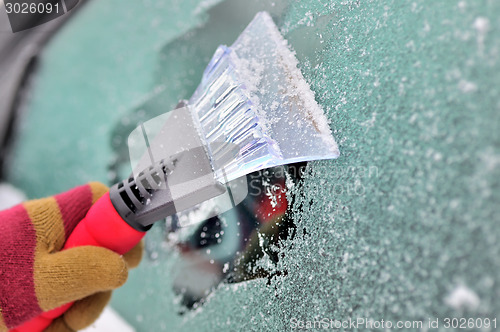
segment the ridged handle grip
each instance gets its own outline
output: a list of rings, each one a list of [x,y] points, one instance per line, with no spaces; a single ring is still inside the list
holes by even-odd
[[[63,250],[75,247],[89,245],[107,248],[121,255],[126,253],[139,243],[145,234],[145,232],[138,231],[127,224],[116,211],[111,201],[109,193],[105,193],[90,209],[85,217],[77,226],[71,234],[65,244]],[[61,315],[70,308],[73,303],[67,303],[65,305],[43,313],[9,332],[41,332],[50,325],[53,320]]]

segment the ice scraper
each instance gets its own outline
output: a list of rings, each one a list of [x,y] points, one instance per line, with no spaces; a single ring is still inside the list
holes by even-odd
[[[70,236],[64,248],[86,245],[103,246],[123,255],[135,246],[154,222],[224,193],[228,182],[263,168],[303,161],[337,158],[339,152],[323,112],[297,66],[297,60],[267,12],[259,12],[231,47],[219,46],[203,74],[202,81],[190,99],[181,103],[179,108],[165,115],[166,121],[155,130],[154,138],[148,133],[153,125],[141,125],[129,139],[129,146],[145,144],[147,151],[137,158],[133,174],[127,179],[113,186],[108,193],[96,202]],[[68,304],[43,314],[13,331],[41,331],[72,305]]]

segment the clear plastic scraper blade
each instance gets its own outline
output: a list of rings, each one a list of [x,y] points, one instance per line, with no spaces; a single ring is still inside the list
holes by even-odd
[[[201,83],[189,101],[190,110],[197,124],[201,138],[209,148],[213,142],[230,142],[239,146],[240,153],[225,169],[227,178],[231,180],[264,168],[303,161],[338,158],[339,151],[323,111],[315,100],[314,95],[297,66],[297,60],[267,12],[259,12],[231,47],[220,46],[217,50],[205,71]],[[211,155],[215,160],[223,151],[211,151]]]

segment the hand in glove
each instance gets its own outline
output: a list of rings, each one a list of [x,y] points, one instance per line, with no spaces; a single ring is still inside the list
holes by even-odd
[[[65,242],[78,223],[82,220],[93,203],[109,189],[100,183],[91,183],[51,197],[26,202],[4,211],[0,211],[0,331],[2,332],[20,325],[45,311],[53,309],[69,302],[76,301],[71,308],[53,322],[45,331],[60,332],[75,331],[90,325],[100,314],[110,298],[112,290],[124,284],[128,275],[128,269],[138,265],[142,255],[142,243],[123,256],[101,247],[83,246],[61,251]]]

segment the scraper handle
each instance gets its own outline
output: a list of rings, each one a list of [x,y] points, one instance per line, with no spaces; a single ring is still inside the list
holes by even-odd
[[[128,225],[117,212],[112,203],[108,192],[103,196],[90,208],[85,217],[76,227],[71,234],[65,244],[63,250],[75,247],[87,245],[105,247],[121,255],[125,254],[141,241],[145,233],[137,230]],[[54,319],[60,316],[70,308],[73,303],[72,302],[43,313],[9,332],[41,332],[51,324]]]

